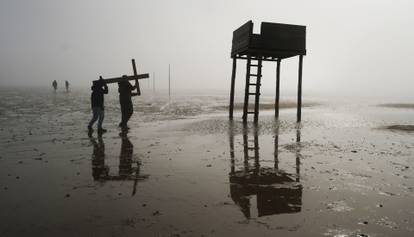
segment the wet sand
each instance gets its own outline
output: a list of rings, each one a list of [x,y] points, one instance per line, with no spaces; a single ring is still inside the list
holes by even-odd
[[[96,133],[88,134],[85,126],[90,116],[88,105],[89,94],[85,92],[53,95],[43,93],[27,99],[18,91],[7,95],[9,102],[1,102],[0,139],[0,236],[276,236],[412,236],[414,232],[414,138],[410,132],[377,128],[389,126],[414,124],[414,112],[410,110],[395,110],[369,105],[340,105],[333,104],[303,108],[303,124],[296,126],[294,109],[281,109],[280,121],[275,121],[271,110],[261,112],[259,126],[242,126],[240,113],[236,113],[234,122],[228,122],[226,111],[214,109],[227,103],[226,99],[209,97],[208,101],[214,101],[209,108],[199,108],[207,98],[186,98],[166,105],[164,98],[135,98],[136,111],[130,123],[130,132],[123,133],[115,127],[119,119],[116,96],[110,95],[107,99],[105,126],[109,131],[101,136]]]

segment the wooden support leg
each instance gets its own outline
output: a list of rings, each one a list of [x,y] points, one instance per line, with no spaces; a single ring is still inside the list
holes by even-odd
[[[303,55],[300,55],[299,58],[299,64],[298,81],[298,87],[297,104],[297,122],[301,122],[301,114],[302,96],[302,73],[303,59]]]
[[[232,120],[233,120],[233,116],[234,102],[234,89],[235,85],[236,69],[236,57],[234,57],[233,60],[232,72],[231,81],[230,96],[229,113],[229,119]]]
[[[277,128],[275,130],[274,147],[274,167],[277,171],[279,167],[279,165],[278,167],[279,161],[278,156],[279,138],[278,140],[279,136],[279,125],[277,125]]]
[[[235,160],[234,143],[234,126],[233,121],[230,121],[229,128],[229,135],[230,153],[230,157],[231,165],[230,169],[231,171],[231,175],[234,175],[235,173]]]
[[[300,151],[301,133],[300,128],[297,128],[296,135],[296,147],[297,145],[296,152],[296,181],[299,182],[300,180],[300,162],[301,156]]]
[[[250,71],[251,57],[249,56],[247,57],[246,72],[246,78],[245,95],[244,99],[243,116],[243,122],[246,123],[247,121],[248,110],[249,104],[249,93],[250,75]]]
[[[275,118],[279,118],[279,109],[280,91],[280,71],[281,59],[279,59],[277,60],[276,77],[276,89],[275,106]]]
[[[260,164],[259,147],[258,129],[257,125],[254,129],[254,152],[255,174],[259,174],[260,168]]]
[[[249,165],[249,157],[248,136],[248,128],[246,123],[244,123],[243,130],[243,141],[244,165],[244,169],[247,173],[248,172],[250,168]]]

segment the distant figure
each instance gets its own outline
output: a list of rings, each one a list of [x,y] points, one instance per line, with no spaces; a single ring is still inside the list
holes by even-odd
[[[66,92],[69,92],[69,85],[70,85],[68,81],[66,80],[65,82]]]
[[[133,113],[133,106],[131,98],[132,94],[133,95],[132,91],[137,87],[131,85],[128,80],[125,79],[124,81],[118,82],[119,90],[118,88],[119,94],[119,98],[121,109],[122,116],[121,121],[119,125],[122,129],[129,129],[127,125],[127,123],[132,115]],[[123,78],[126,77],[124,74]]]
[[[108,130],[102,128],[102,125],[104,117],[104,94],[108,94],[108,88],[102,77],[97,81],[93,81],[93,85],[91,88],[92,92],[91,97],[91,104],[93,115],[93,116],[88,126],[88,130],[91,131],[92,129],[93,124],[98,120],[97,129],[98,127],[98,133],[102,133],[107,131]]]
[[[52,87],[53,86],[55,92],[56,92],[58,84],[57,86],[57,83],[55,79],[52,83]]]

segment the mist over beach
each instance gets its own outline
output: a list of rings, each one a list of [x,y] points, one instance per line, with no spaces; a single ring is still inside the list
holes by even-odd
[[[388,236],[414,236],[414,107],[412,53],[414,49],[414,34],[409,30],[414,21],[412,14],[414,3],[399,1],[273,1],[140,1],[27,1],[13,0],[0,3],[0,200],[0,236],[277,236],[383,237]]]

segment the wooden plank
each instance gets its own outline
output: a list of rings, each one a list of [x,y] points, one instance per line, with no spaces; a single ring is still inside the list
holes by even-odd
[[[132,63],[133,71],[135,78],[135,84],[137,92],[133,95],[137,95],[140,96],[141,94],[139,83],[137,78],[135,77],[138,75],[137,72],[135,61],[136,60],[132,59]]]
[[[263,46],[262,47],[266,49],[276,49],[295,50],[302,51],[306,50],[306,26],[295,25],[274,23],[263,22],[261,25],[261,33],[260,37],[262,41]]]
[[[252,33],[253,33],[253,21],[249,21],[237,29],[233,32],[232,46],[231,55],[233,57],[243,48],[248,47]]]
[[[147,73],[145,74],[140,74],[134,75],[123,77],[117,77],[104,79],[104,82],[108,84],[122,82],[120,81],[129,80],[127,81],[134,80],[138,80],[145,79],[149,78],[149,74]],[[98,81],[100,80],[96,80],[94,81]]]
[[[247,60],[247,56],[238,56],[234,58],[240,59]],[[276,61],[278,60],[276,59],[264,59],[263,57],[262,61],[273,61],[271,62]],[[255,58],[254,58],[255,60],[257,59]]]

